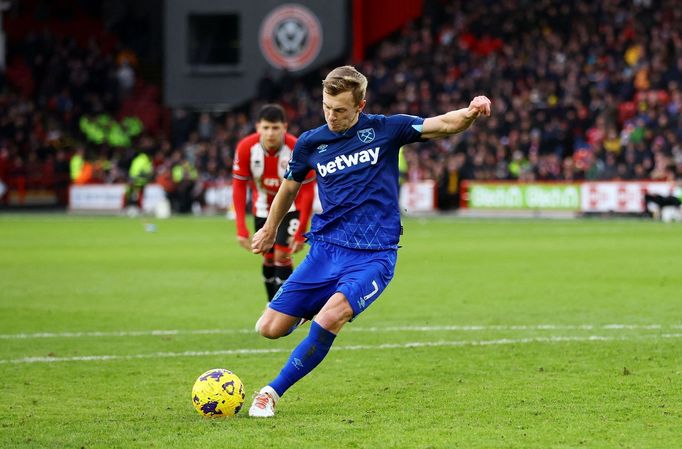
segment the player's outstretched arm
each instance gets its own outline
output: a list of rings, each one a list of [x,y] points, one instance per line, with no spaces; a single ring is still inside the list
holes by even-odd
[[[276,237],[277,230],[281,222],[293,203],[302,184],[289,179],[285,179],[279,189],[272,203],[268,216],[264,225],[261,229],[254,234],[251,247],[253,253],[258,254],[264,254],[272,248]]]
[[[474,121],[481,115],[486,116],[490,116],[491,112],[491,102],[486,96],[476,96],[470,103],[468,107],[446,113],[446,114],[428,118],[424,120],[422,131],[422,138],[429,139],[434,139],[444,137],[462,132],[469,128]]]

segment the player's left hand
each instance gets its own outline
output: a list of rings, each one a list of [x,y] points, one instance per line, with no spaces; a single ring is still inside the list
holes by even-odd
[[[491,116],[491,101],[485,96],[476,96],[470,103],[466,114],[468,118],[476,119],[481,115],[487,116]]]

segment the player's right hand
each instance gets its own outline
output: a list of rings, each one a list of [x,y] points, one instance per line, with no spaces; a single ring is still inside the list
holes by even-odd
[[[305,247],[305,239],[301,238],[299,239],[295,237],[291,237],[289,243],[289,247],[291,250],[292,254],[298,253],[300,251]]]
[[[251,249],[254,254],[265,254],[273,247],[275,239],[275,233],[269,233],[265,227],[263,227],[255,233],[251,245]]]
[[[485,96],[476,96],[470,103],[466,112],[467,117],[475,119],[481,115],[486,116],[491,116],[491,101]]]
[[[249,238],[250,237],[238,236],[237,235],[237,240],[239,245],[248,251],[251,251],[251,242]]]

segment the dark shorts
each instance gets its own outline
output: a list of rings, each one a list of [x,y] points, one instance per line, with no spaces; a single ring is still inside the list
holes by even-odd
[[[397,259],[397,250],[372,251],[351,249],[323,242],[313,241],[307,255],[300,265],[284,283],[269,305],[272,309],[291,316],[310,319],[318,313],[332,295],[338,291],[344,294],[353,310],[353,317],[357,316],[376,300],[387,286],[393,277]]]
[[[299,211],[293,211],[286,214],[279,227],[277,232],[274,246],[270,253],[274,251],[275,248],[280,250],[287,251],[289,250],[289,241],[291,237],[293,237],[300,224],[299,217]],[[255,217],[254,223],[255,231],[257,231],[262,228],[266,221],[267,218]]]

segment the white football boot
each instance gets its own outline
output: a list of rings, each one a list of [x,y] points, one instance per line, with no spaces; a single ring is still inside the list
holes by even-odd
[[[279,399],[279,395],[275,392],[273,388],[269,386],[265,386],[257,393],[249,410],[249,416],[254,417],[266,418],[275,416],[275,408],[276,404]]]

